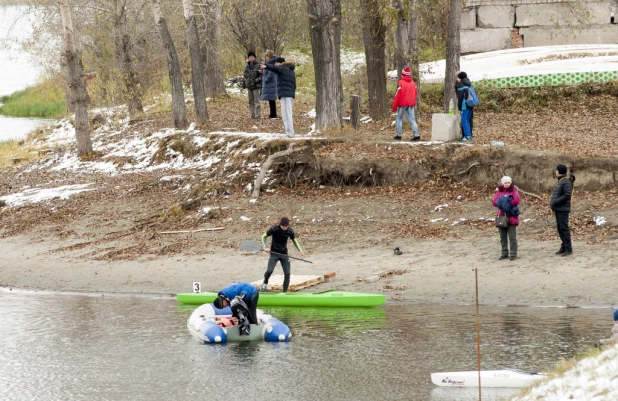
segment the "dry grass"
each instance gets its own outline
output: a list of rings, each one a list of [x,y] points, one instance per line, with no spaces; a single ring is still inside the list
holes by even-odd
[[[9,167],[16,164],[28,162],[38,158],[32,152],[31,148],[22,146],[24,141],[12,140],[0,142],[0,168]]]

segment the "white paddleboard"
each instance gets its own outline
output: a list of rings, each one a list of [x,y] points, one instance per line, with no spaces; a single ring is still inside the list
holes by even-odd
[[[532,384],[534,382],[547,376],[543,373],[531,372],[516,370],[505,369],[503,370],[493,370],[481,371],[481,385],[483,388],[498,387],[524,387]],[[478,371],[463,371],[459,372],[439,372],[430,374],[432,381],[435,385],[447,387],[478,387]]]

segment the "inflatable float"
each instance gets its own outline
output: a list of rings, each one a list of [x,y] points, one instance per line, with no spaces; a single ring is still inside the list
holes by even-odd
[[[288,342],[291,338],[291,332],[287,325],[270,315],[258,309],[257,314],[258,325],[250,324],[250,335],[241,335],[240,332],[237,319],[232,316],[232,312],[230,308],[218,309],[211,304],[204,304],[199,307],[192,313],[187,322],[187,326],[191,334],[200,341],[205,344],[223,344],[229,342],[254,341],[259,340],[270,342]]]

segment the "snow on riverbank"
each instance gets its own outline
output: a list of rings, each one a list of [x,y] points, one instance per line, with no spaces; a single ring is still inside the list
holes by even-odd
[[[52,188],[34,188],[26,189],[22,192],[12,194],[0,197],[0,201],[4,201],[7,206],[12,207],[20,206],[29,203],[37,203],[58,198],[61,199],[67,199],[72,195],[87,191],[92,191],[96,188],[87,188],[94,183],[90,183],[86,184],[69,185]]]
[[[606,350],[596,357],[589,357],[578,362],[576,366],[566,372],[560,377],[548,380],[531,389],[529,393],[524,396],[512,398],[512,401],[553,401],[572,400],[603,401],[618,400],[618,345]]]
[[[543,74],[600,72],[609,71],[618,71],[618,45],[563,45],[512,49],[474,54],[461,57],[461,70],[466,72],[472,81]],[[422,82],[431,83],[440,83],[444,82],[446,64],[444,59],[433,62],[425,63],[420,66]],[[390,71],[388,77],[395,80],[398,71]]]

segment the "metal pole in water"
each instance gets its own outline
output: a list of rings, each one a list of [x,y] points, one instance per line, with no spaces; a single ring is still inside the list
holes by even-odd
[[[475,278],[476,300],[476,319],[477,341],[477,361],[478,375],[479,401],[483,400],[482,399],[481,384],[481,361],[480,338],[480,322],[478,294],[478,269],[475,268]]]

